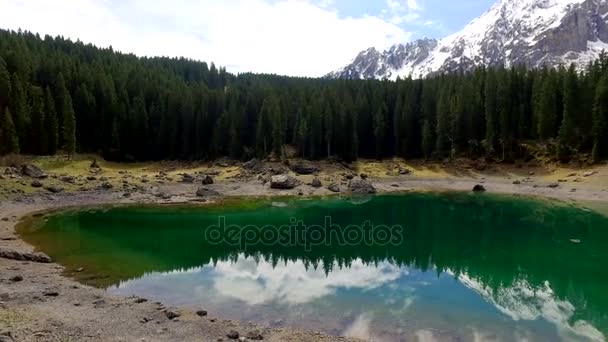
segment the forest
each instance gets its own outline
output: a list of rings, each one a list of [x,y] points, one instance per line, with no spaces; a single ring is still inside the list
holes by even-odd
[[[41,36],[29,32],[0,30],[0,154],[52,155],[58,153],[98,153],[107,159],[125,161],[160,160],[209,160],[225,156],[243,160],[255,157],[284,157],[286,145],[294,146],[301,157],[311,159],[334,157],[349,161],[359,158],[447,158],[459,156],[488,158],[498,161],[511,161],[525,156],[524,145],[534,143],[552,146],[552,158],[565,162],[578,153],[589,153],[595,162],[608,158],[608,59],[605,55],[581,69],[570,66],[532,70],[524,66],[479,68],[467,72],[436,75],[425,79],[373,80],[342,80],[318,78],[301,78],[247,73],[235,75],[216,65],[183,58],[141,57],[59,37]]]

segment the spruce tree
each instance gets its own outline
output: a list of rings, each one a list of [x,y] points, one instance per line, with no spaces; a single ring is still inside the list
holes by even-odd
[[[386,119],[387,107],[384,101],[378,108],[374,116],[374,133],[375,141],[376,157],[379,159],[384,157],[385,149],[384,151],[386,128]]]
[[[58,125],[56,109],[54,100],[48,87],[45,90],[45,112],[43,128],[44,126],[44,132],[45,132],[42,139],[46,139],[45,150],[44,152],[53,156],[56,152],[58,147]]]
[[[494,70],[489,70],[486,76],[485,89],[484,88],[485,102],[485,119],[486,123],[485,144],[486,153],[489,155],[493,154],[496,140],[497,116],[497,91],[496,76]]]
[[[74,154],[76,150],[76,120],[71,98],[70,94],[66,92],[65,103],[63,107],[63,141],[64,143],[63,148],[68,155],[70,156]]]
[[[10,76],[6,67],[5,61],[0,56],[0,112],[3,116],[5,106],[8,106],[11,89]]]
[[[30,115],[30,108],[28,101],[27,94],[21,80],[17,74],[13,74],[11,77],[11,89],[9,107],[13,116],[13,120],[18,134],[20,148],[22,152],[32,152],[30,150],[28,138],[29,124],[31,120]]]
[[[43,137],[45,134],[44,121],[45,123],[44,92],[40,87],[35,86],[30,88],[31,104],[31,121],[28,139],[28,143],[31,147],[31,152],[35,154],[43,154],[47,148],[46,146],[47,142]]]
[[[577,94],[577,88],[576,70],[574,66],[571,66],[563,80],[563,113],[561,125],[559,131],[558,159],[565,161],[568,159],[571,150],[575,139],[575,124],[577,108],[577,104],[576,100]]]
[[[3,113],[0,119],[0,154],[18,154],[20,151],[18,138],[15,126],[12,119],[12,116],[8,107],[3,110]]]
[[[608,155],[608,74],[605,74],[600,80],[597,86],[595,100],[593,116],[593,141],[592,158],[595,163]]]
[[[550,75],[544,79],[539,100],[538,119],[538,134],[539,138],[545,140],[553,137],[555,132],[557,105],[556,95],[557,91],[553,76]]]

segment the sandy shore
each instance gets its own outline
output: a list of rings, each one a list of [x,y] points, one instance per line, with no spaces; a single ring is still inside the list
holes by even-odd
[[[328,336],[318,332],[300,331],[287,328],[273,329],[249,323],[224,320],[210,312],[202,317],[191,311],[179,308],[166,308],[161,304],[137,299],[111,296],[101,290],[82,285],[62,275],[63,269],[57,264],[19,261],[0,258],[0,341],[229,341],[227,335],[233,330],[244,336],[254,337],[260,334],[266,341],[342,341],[348,338]],[[370,172],[369,180],[380,193],[400,191],[470,191],[476,184],[482,184],[488,192],[542,197],[567,202],[576,202],[602,212],[608,212],[608,168],[603,166],[588,170],[560,170],[542,173],[537,176],[535,171],[523,170],[459,174],[454,172],[429,175],[415,169],[411,174],[405,175]],[[73,206],[127,203],[191,203],[212,202],[213,198],[202,198],[195,195],[201,185],[176,182],[143,182],[135,188],[118,186],[121,180],[115,176],[113,189],[83,189],[56,194],[40,191],[5,199],[0,202],[0,249],[28,253],[34,252],[31,246],[22,241],[15,232],[15,226],[22,217],[38,211]],[[325,185],[316,189],[309,184],[313,176],[297,176],[303,184],[292,190],[274,190],[258,176],[238,177],[226,170],[220,172],[213,184],[204,186],[225,196],[277,196],[281,195],[312,196],[337,195],[326,188],[329,183],[335,183],[347,193],[348,178],[360,176],[352,170],[352,176],[346,178],[342,169],[328,173],[323,172],[317,176]],[[167,311],[179,313],[179,317],[173,319],[167,318]],[[367,165],[361,169],[368,171],[376,167]]]

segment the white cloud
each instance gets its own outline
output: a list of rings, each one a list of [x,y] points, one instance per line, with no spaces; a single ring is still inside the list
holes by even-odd
[[[408,40],[411,34],[399,27],[397,21],[375,16],[353,17],[342,17],[335,11],[330,9],[333,0],[324,0],[316,4],[309,0],[232,0],[218,1],[174,0],[169,2],[160,0],[0,0],[0,27],[14,29],[20,28],[42,34],[61,35],[102,46],[112,46],[117,50],[150,56],[154,55],[181,56],[216,62],[234,72],[249,71],[308,76],[320,76],[346,64],[360,51],[372,46],[383,49],[395,43]]]
[[[388,21],[395,25],[401,25],[405,23],[415,23],[420,20],[422,16],[423,8],[419,4],[417,0],[386,0],[386,8],[387,8],[384,12],[384,17],[388,19]]]

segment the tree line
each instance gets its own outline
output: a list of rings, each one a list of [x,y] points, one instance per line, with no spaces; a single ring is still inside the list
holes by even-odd
[[[604,55],[581,70],[571,67],[529,69],[524,66],[487,68],[478,68],[470,72],[438,75],[424,79],[376,80],[352,80],[287,77],[246,73],[235,75],[216,65],[183,58],[146,58],[69,40],[62,37],[41,36],[29,32],[0,30],[0,154],[18,153],[51,155],[61,150],[67,153],[99,153],[109,159],[126,161],[175,159],[198,160],[227,156],[237,159],[284,155],[284,145],[294,145],[302,157],[312,159],[335,157],[350,161],[360,157],[381,158],[396,156],[407,158],[483,157],[507,161],[524,156],[526,143],[547,143],[555,148],[550,152],[559,160],[566,161],[578,153],[590,153],[595,162],[608,157],[608,57]]]

